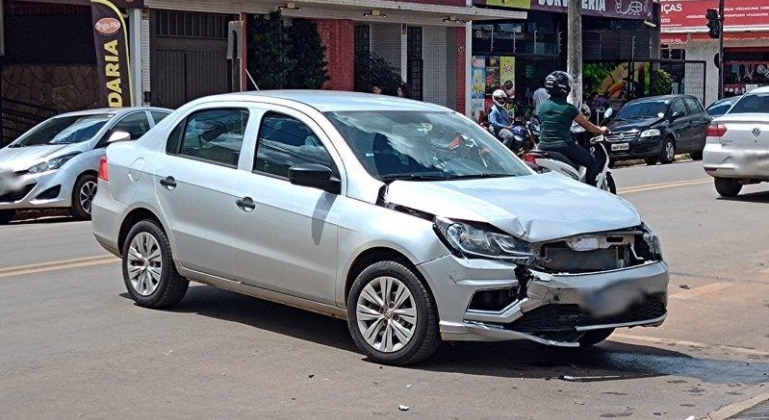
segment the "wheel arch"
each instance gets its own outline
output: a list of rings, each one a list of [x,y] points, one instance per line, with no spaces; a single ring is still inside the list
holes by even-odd
[[[378,262],[385,261],[395,261],[400,263],[413,272],[429,292],[434,303],[435,299],[433,291],[429,283],[421,272],[409,257],[403,253],[391,247],[385,246],[377,246],[365,250],[358,254],[350,265],[345,276],[343,302],[346,306],[349,294],[353,284],[356,279],[367,267]]]
[[[126,215],[121,224],[119,231],[117,246],[118,244],[118,249],[122,254],[123,248],[129,232],[134,225],[144,220],[150,220],[157,223],[158,227],[165,233],[168,234],[167,230],[158,216],[152,211],[144,207],[140,207],[132,210]]]

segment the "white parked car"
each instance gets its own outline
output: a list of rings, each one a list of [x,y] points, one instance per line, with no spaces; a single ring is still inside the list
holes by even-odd
[[[714,177],[715,187],[719,194],[726,197],[736,197],[740,192],[743,185],[769,181],[769,86],[754,90],[740,98],[725,114],[714,119],[709,127],[707,141],[703,157],[704,168],[707,174]]]
[[[98,109],[62,114],[47,120],[29,130],[6,147],[0,150],[0,224],[8,223],[18,210],[53,208],[68,208],[75,218],[83,220],[90,219],[91,203],[97,188],[97,174],[99,162],[110,142],[137,139],[170,113],[169,109],[142,107],[143,108]]]
[[[107,250],[122,257],[123,279],[130,296],[141,306],[160,308],[173,306],[182,299],[191,280],[346,319],[354,341],[371,360],[393,364],[412,364],[430,357],[442,341],[527,339],[550,345],[573,347],[593,345],[607,338],[616,327],[659,326],[666,317],[668,272],[656,234],[643,223],[633,206],[621,198],[557,174],[538,175],[478,124],[451,110],[431,104],[367,94],[300,91],[267,91],[205,98],[182,107],[137,142],[111,144],[100,166],[98,192],[94,201],[93,226],[96,239]]]

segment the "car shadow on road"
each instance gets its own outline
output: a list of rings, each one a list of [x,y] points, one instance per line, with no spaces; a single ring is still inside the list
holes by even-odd
[[[34,210],[32,211],[19,211],[15,219],[8,225],[23,225],[46,224],[54,224],[71,222],[75,222],[76,220],[70,216],[67,210],[63,210],[59,211],[55,210],[40,211]]]
[[[649,346],[615,342],[609,340],[595,347],[586,349],[568,349],[548,347],[526,341],[517,341],[493,343],[466,343],[444,344],[432,359],[409,369],[485,376],[515,378],[528,378],[577,382],[612,381],[671,375],[695,378],[700,381],[723,384],[757,384],[766,382],[769,374],[769,363],[765,360],[731,360],[697,357],[677,351]],[[191,313],[238,323],[337,349],[360,354],[350,337],[346,322],[329,317],[211,287],[191,286],[182,303],[173,308],[174,312]],[[359,358],[366,360],[362,353]]]
[[[736,197],[718,197],[717,199],[720,201],[733,201],[737,202],[758,203],[762,203],[764,204],[769,203],[769,191],[763,191],[761,192],[757,192],[745,194],[740,195]]]

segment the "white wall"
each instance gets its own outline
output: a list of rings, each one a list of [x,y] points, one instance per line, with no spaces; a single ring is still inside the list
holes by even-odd
[[[422,33],[423,65],[423,100],[429,102],[455,109],[457,91],[456,80],[457,54],[456,29],[434,26],[423,26]]]

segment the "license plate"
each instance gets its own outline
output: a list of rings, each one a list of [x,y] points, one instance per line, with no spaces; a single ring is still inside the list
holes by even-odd
[[[624,151],[629,150],[629,143],[621,143],[617,144],[612,144],[611,146],[611,150],[614,151]]]

